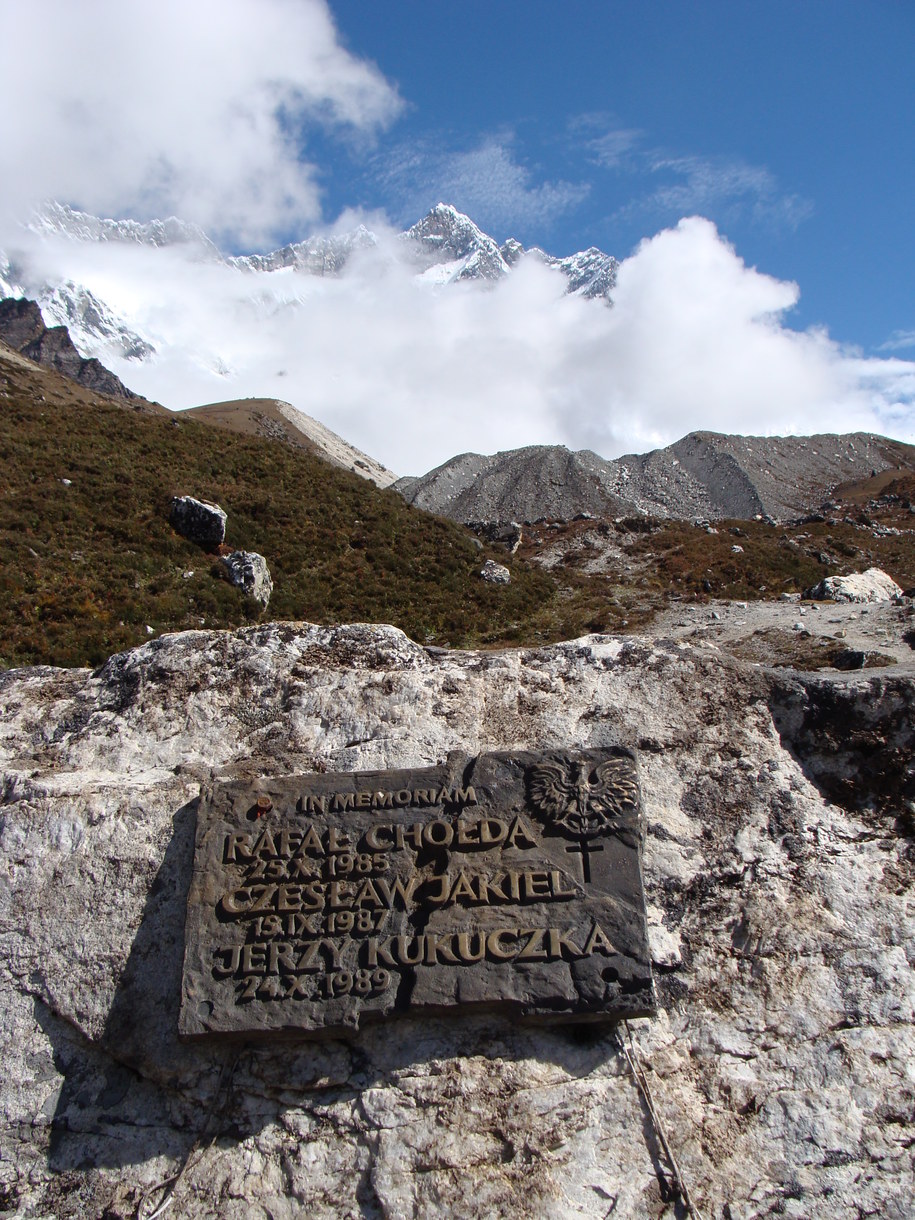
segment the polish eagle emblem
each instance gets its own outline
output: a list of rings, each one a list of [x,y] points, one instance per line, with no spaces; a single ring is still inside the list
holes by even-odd
[[[552,761],[530,765],[526,774],[528,801],[549,825],[570,838],[585,839],[604,834],[617,833],[625,840],[637,840],[639,791],[634,759],[618,755],[595,765],[588,761]]]

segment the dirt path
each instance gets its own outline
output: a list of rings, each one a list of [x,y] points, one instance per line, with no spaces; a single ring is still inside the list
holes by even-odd
[[[905,598],[902,604],[887,603],[851,604],[806,601],[744,602],[717,601],[703,605],[679,604],[659,614],[652,625],[652,635],[708,644],[747,660],[770,665],[790,665],[798,669],[861,668],[854,657],[840,659],[839,667],[829,662],[843,652],[864,653],[863,666],[868,668],[895,664],[915,669],[915,652],[904,636],[915,631],[915,602]]]

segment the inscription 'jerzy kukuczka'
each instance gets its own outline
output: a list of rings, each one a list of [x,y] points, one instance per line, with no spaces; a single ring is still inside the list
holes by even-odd
[[[565,1020],[616,1019],[653,1013],[653,998],[641,872],[641,812],[636,760],[619,749],[488,754],[422,770],[308,775],[216,783],[202,797],[198,820],[194,872],[188,903],[180,1030],[183,1035],[268,1031],[336,1034],[395,1012],[446,1012],[459,1006],[507,1010],[522,1017]]]

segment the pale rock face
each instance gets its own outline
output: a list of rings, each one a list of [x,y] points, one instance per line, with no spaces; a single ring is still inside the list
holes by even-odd
[[[89,672],[40,668],[0,674],[0,848],[0,1060],[0,1173],[3,1209],[21,1217],[150,1216],[166,1199],[157,1185],[183,1169],[167,1214],[195,1218],[297,1218],[668,1217],[685,1214],[671,1200],[652,1129],[612,1030],[529,1027],[489,1014],[394,1020],[362,1031],[350,1042],[178,1042],[176,1030],[185,900],[192,861],[196,796],[210,777],[429,766],[459,752],[624,745],[638,751],[646,824],[644,875],[660,1015],[633,1024],[634,1039],[672,1148],[704,1218],[909,1216],[915,1191],[911,1139],[915,1108],[915,1003],[911,752],[915,738],[915,684],[909,671],[817,679],[748,667],[680,642],[596,636],[548,648],[492,653],[426,651],[390,627],[278,625],[165,636]]]
[[[273,588],[273,582],[265,558],[257,553],[240,550],[223,557],[222,562],[226,568],[232,584],[243,590],[245,594],[265,607],[269,602]]]
[[[902,595],[902,589],[888,574],[878,568],[871,568],[862,573],[854,573],[844,576],[826,577],[806,593],[811,599],[841,602],[867,603],[890,601]]]

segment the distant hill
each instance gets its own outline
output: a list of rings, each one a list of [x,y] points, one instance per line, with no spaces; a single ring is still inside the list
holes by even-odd
[[[180,413],[204,423],[246,435],[264,437],[290,444],[371,481],[381,488],[395,482],[395,474],[314,419],[290,404],[279,400],[253,398],[209,404]],[[0,345],[28,361],[59,373],[88,390],[126,401],[153,414],[168,415],[173,414],[160,404],[149,402],[129,389],[95,358],[83,359],[72,342],[66,326],[46,327],[38,302],[20,298],[0,299]]]
[[[252,398],[204,405],[180,413],[182,418],[190,418],[246,435],[266,437],[281,441],[314,454],[341,468],[357,474],[383,488],[393,483],[397,477],[394,473],[338,436],[312,417],[281,400]]]
[[[413,509],[402,497],[321,459],[302,444],[228,429],[190,413],[173,414],[143,401],[107,398],[26,359],[0,341],[0,457],[5,471],[0,506],[0,668],[24,664],[95,665],[123,649],[170,631],[279,620],[388,622],[424,645],[534,645],[600,631],[639,630],[671,602],[708,600],[711,596],[754,599],[801,591],[823,576],[882,566],[905,588],[915,587],[915,545],[911,509],[915,479],[869,477],[850,486],[848,503],[813,522],[785,528],[754,520],[721,528],[636,516],[525,528],[518,552],[483,545],[460,524]],[[275,583],[266,612],[225,581],[217,558],[179,537],[169,525],[170,497],[186,493],[217,502],[228,512],[227,546],[264,554]],[[479,575],[488,556],[511,568],[510,585],[487,584]],[[546,451],[540,475],[564,475],[556,451]]]
[[[915,447],[866,433],[796,437],[746,437],[696,431],[664,449],[607,460],[588,450],[573,452],[561,446],[533,446],[486,456],[470,453],[460,454],[422,477],[401,479],[394,485],[411,504],[464,522],[531,521],[547,518],[568,520],[581,513],[603,516],[646,515],[672,519],[755,518],[789,519],[818,507],[837,487],[887,472],[915,470]]]

